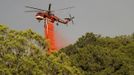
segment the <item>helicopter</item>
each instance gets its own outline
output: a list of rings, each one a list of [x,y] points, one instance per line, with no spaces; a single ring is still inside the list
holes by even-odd
[[[26,6],[26,8],[35,9],[31,11],[25,11],[28,12],[37,12],[35,16],[35,17],[39,22],[43,20],[44,22],[44,29],[45,37],[48,41],[49,45],[50,45],[48,49],[48,53],[50,53],[58,51],[57,47],[56,46],[55,37],[54,24],[56,21],[56,25],[60,25],[57,23],[60,23],[68,25],[68,24],[71,20],[73,25],[74,21],[73,23],[74,15],[72,18],[71,14],[69,14],[69,18],[66,18],[62,19],[56,16],[54,13],[56,10],[51,10],[51,4],[50,2],[48,9],[49,10],[45,10],[33,7],[29,6]],[[67,7],[69,8],[58,9],[60,10],[64,10],[74,8],[72,7]]]
[[[56,25],[59,25],[59,23],[66,24],[68,24],[68,22],[72,21],[72,24],[74,24],[74,20],[73,22],[74,16],[70,16],[72,15],[70,13],[68,18],[66,18],[62,19],[58,17],[54,14],[55,10],[51,10],[51,4],[50,2],[48,9],[48,10],[41,9],[29,6],[26,6],[26,8],[35,9],[31,11],[24,11],[27,12],[37,12],[35,16],[38,21],[41,22],[39,21],[44,20],[44,22],[47,17],[53,24],[55,21],[57,22]],[[69,9],[74,8],[73,6],[71,7],[65,8],[57,10],[57,11]]]

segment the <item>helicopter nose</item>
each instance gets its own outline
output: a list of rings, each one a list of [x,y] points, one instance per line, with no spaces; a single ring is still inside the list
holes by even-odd
[[[36,15],[36,19],[39,20],[43,20],[44,18],[43,17],[38,15],[37,17]]]

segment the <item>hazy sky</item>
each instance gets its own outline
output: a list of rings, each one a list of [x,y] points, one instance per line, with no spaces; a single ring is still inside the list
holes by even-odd
[[[82,35],[87,32],[92,32],[103,35],[108,36],[112,36],[126,34],[130,34],[134,32],[134,0],[0,0],[0,24],[4,24],[10,27],[10,28],[20,30],[27,29],[31,28],[34,31],[42,35],[44,34],[43,31],[43,22],[39,23],[36,21],[34,15],[37,13],[27,13],[23,12],[30,9],[26,8],[25,7],[26,5],[40,8],[45,9],[47,9],[50,2],[52,3],[52,9],[58,9],[67,7],[72,6],[76,7],[74,9],[57,12],[55,14],[62,18],[67,17],[68,17],[69,12],[70,13],[75,16],[75,21],[74,19],[75,24],[74,25],[70,24],[67,26],[60,24],[59,26],[55,26],[56,28],[56,32],[60,34],[59,35],[66,39],[72,43],[72,42],[76,41],[76,39]]]

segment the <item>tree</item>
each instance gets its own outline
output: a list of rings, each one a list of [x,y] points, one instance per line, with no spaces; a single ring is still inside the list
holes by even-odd
[[[11,30],[5,26],[4,25],[0,25],[0,75],[82,75],[82,72],[74,66],[73,65],[71,62],[71,61],[68,56],[64,53],[56,53],[49,55],[47,54],[46,50],[48,49],[48,45],[46,39],[45,39],[41,36],[40,36],[36,33],[31,30],[19,31]]]
[[[113,37],[114,38],[108,37],[102,37],[99,35],[98,35],[91,33],[86,33],[85,35],[79,38],[77,42],[73,45],[69,45],[69,46],[62,49],[61,52],[65,52],[70,58],[75,66],[80,69],[83,70],[85,75],[133,75],[134,73],[134,64],[133,66],[134,61],[133,54],[134,54],[133,49],[134,51],[134,40],[133,35],[125,35]]]

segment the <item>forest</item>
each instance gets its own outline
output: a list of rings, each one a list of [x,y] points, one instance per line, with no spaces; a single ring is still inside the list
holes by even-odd
[[[60,51],[49,55],[48,56],[47,52],[49,45],[47,39],[45,39],[40,35],[38,33],[34,32],[30,29],[21,31],[13,30],[4,25],[0,25],[0,75],[134,75],[134,33],[127,35],[121,35],[113,37],[105,36],[101,36],[100,34],[96,34],[91,32],[87,32],[76,41],[77,42],[66,47],[59,50]]]

